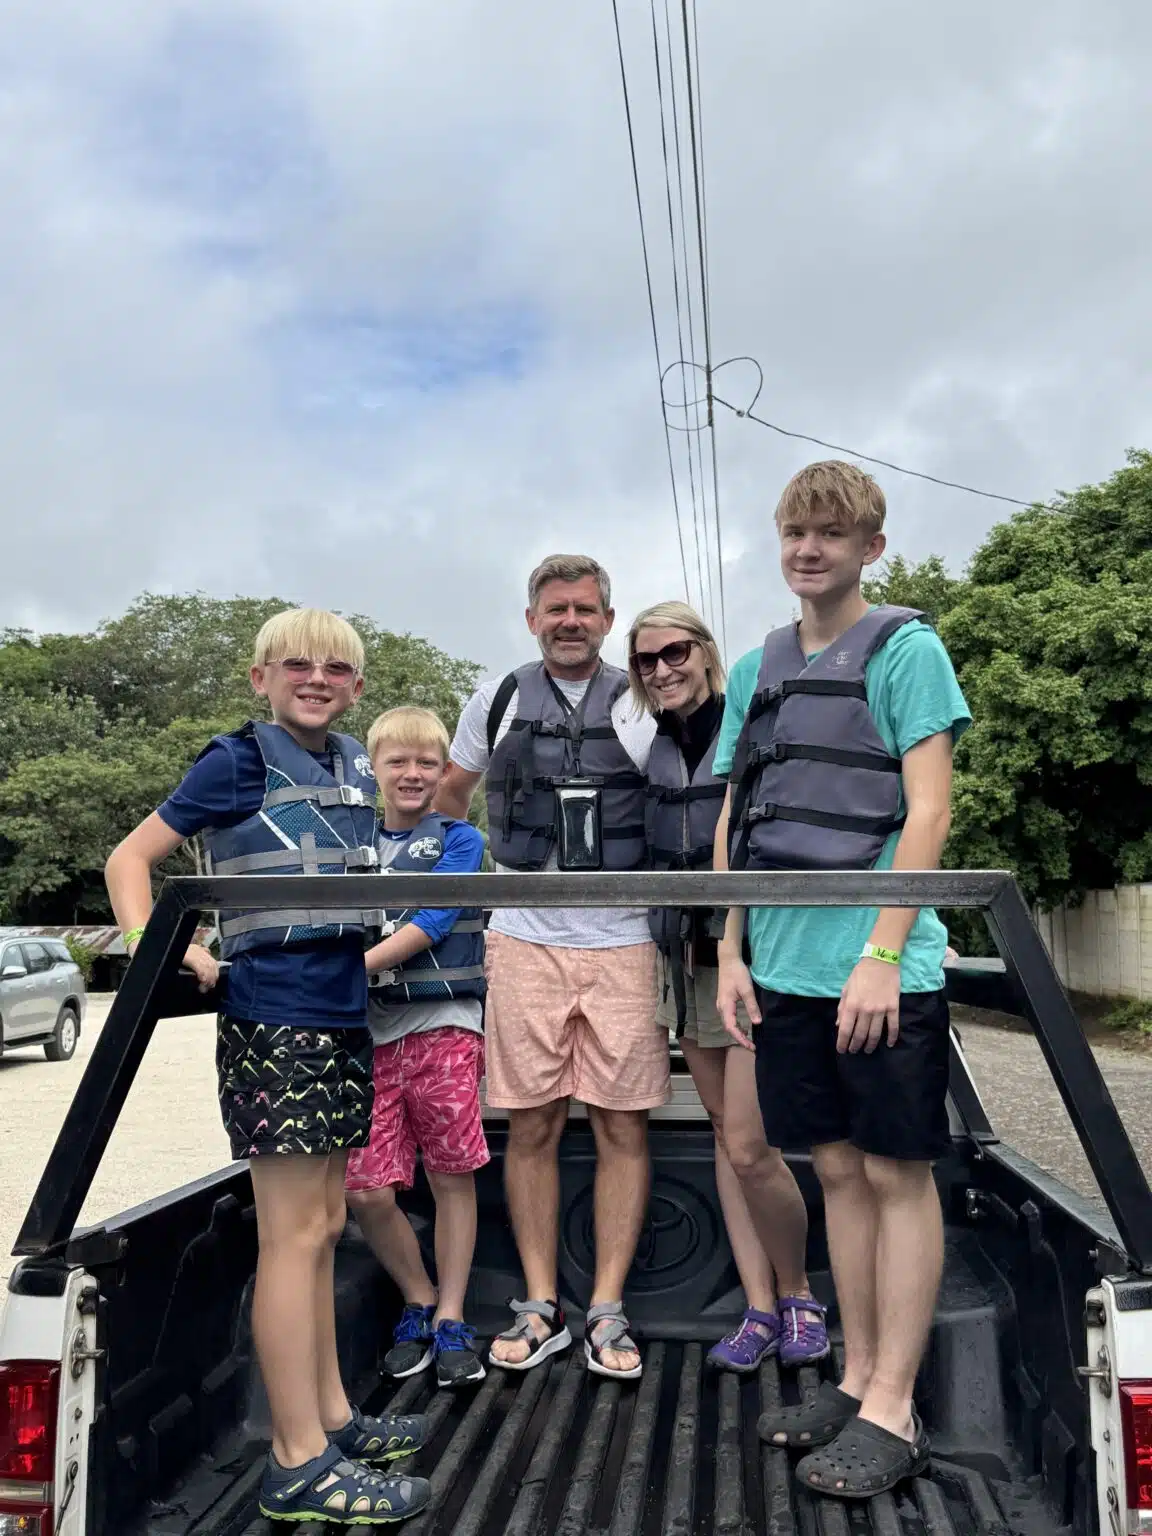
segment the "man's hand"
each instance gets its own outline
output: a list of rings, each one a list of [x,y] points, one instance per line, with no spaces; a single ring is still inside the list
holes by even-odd
[[[842,992],[837,1018],[837,1053],[873,1052],[883,1039],[886,1025],[889,1047],[895,1045],[899,1032],[900,969],[898,965],[871,958],[862,958],[854,968]]]
[[[207,949],[194,943],[187,949],[183,961],[183,965],[194,972],[199,982],[199,990],[203,993],[210,991],[217,981],[219,974],[219,966],[217,961]]]
[[[758,1025],[762,1020],[756,1001],[754,983],[747,967],[738,955],[725,953],[722,949],[719,958],[719,976],[717,992],[717,1009],[726,1030],[736,1043],[750,1050],[755,1050],[752,1038],[742,1030],[738,1022],[737,1005],[742,1002],[751,1024]]]

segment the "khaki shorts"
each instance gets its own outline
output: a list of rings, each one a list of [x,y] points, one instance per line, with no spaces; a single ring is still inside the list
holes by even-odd
[[[668,1102],[670,1088],[669,1042],[666,1029],[656,1021],[656,947],[650,943],[605,949],[580,949],[534,944],[489,931],[486,941],[486,1103],[493,1108],[532,1108],[567,1097],[607,1109],[646,1110]]]
[[[716,1006],[718,971],[715,967],[698,967],[695,976],[685,974],[687,1020],[682,1038],[702,1048],[725,1048],[737,1044],[724,1028]],[[677,1025],[675,998],[670,971],[666,957],[659,953],[658,960],[659,1002],[656,1016],[662,1027],[675,1036]],[[738,1005],[738,1020],[750,1035],[751,1031],[742,1005]]]

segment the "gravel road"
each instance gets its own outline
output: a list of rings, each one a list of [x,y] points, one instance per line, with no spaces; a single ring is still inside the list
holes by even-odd
[[[230,1158],[215,1096],[214,1019],[206,1015],[161,1021],[80,1218],[86,1225],[225,1165]],[[974,1022],[974,1015],[957,1008],[954,1015],[993,1126],[1001,1138],[1086,1195],[1099,1197],[1096,1186],[1033,1037]],[[0,1287],[11,1270],[10,1248],[109,1005],[110,997],[93,996],[77,1052],[70,1063],[48,1064],[39,1048],[6,1054],[0,1066]],[[1152,1119],[1147,1112],[1152,1088],[1152,1057],[1104,1044],[1094,1050],[1145,1168],[1152,1174]]]

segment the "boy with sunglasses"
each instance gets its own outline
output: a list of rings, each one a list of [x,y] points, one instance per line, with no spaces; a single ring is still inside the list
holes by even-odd
[[[425,1479],[380,1475],[369,1468],[420,1448],[427,1429],[421,1416],[368,1418],[350,1405],[340,1378],[335,1329],[334,1253],[346,1220],[344,1185],[348,1152],[368,1143],[373,1095],[373,1041],[367,1027],[366,938],[379,912],[346,906],[337,910],[221,911],[222,956],[231,962],[216,1043],[220,1104],[234,1159],[250,1159],[259,1248],[251,1325],[272,1419],[272,1447],[259,1492],[259,1507],[266,1519],[378,1525],[408,1518],[427,1505],[430,1489]],[[211,871],[220,874],[342,874],[376,868],[376,786],[367,752],[354,738],[328,729],[362,693],[364,650],[348,622],[330,613],[301,608],[276,615],[259,631],[250,676],[255,693],[268,700],[272,722],[253,721],[210,742],[172,795],[119,845],[105,866],[109,895],[131,956],[152,910],[151,872],[189,838],[202,833]],[[183,959],[207,992],[217,980],[217,964],[207,950],[192,944]]]

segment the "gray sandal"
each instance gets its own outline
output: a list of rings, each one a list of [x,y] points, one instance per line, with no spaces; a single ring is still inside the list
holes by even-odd
[[[499,1359],[489,1350],[489,1363],[498,1369],[521,1372],[534,1368],[572,1344],[572,1336],[565,1322],[564,1313],[557,1302],[542,1300],[518,1301],[511,1298],[508,1303],[516,1318],[514,1326],[496,1336],[499,1340],[513,1342],[523,1341],[528,1344],[529,1352],[525,1360],[516,1362]],[[552,1332],[543,1339],[538,1338],[530,1320],[530,1316],[539,1316]]]
[[[612,1369],[603,1362],[602,1354],[607,1349],[640,1354],[628,1331],[629,1324],[621,1303],[605,1302],[590,1306],[586,1314],[585,1355],[589,1371],[611,1379],[624,1380],[638,1379],[642,1374],[642,1362],[629,1370]],[[599,1341],[595,1341],[592,1336],[598,1327],[601,1334]]]

